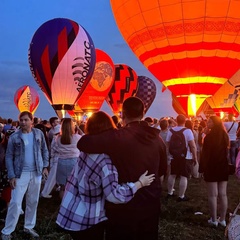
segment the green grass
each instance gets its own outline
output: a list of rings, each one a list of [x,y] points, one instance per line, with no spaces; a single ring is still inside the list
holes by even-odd
[[[207,221],[209,218],[209,213],[205,183],[203,179],[190,179],[186,194],[191,200],[187,202],[176,202],[176,199],[172,199],[166,200],[167,190],[166,181],[163,185],[162,201],[162,209],[159,226],[159,239],[164,240],[186,240],[190,239],[197,240],[220,240],[225,239],[224,234],[224,228],[219,227],[217,228],[208,227]],[[71,237],[67,234],[59,230],[59,229],[55,223],[56,218],[60,201],[58,197],[58,193],[54,191],[53,194],[53,198],[49,199],[40,198],[38,209],[37,224],[35,228],[43,240],[71,240]],[[239,183],[235,176],[230,176],[228,187],[228,203],[229,201],[228,213],[233,212],[238,203],[240,194],[239,189]],[[13,233],[14,239],[22,240],[22,239],[26,240],[27,236],[22,232],[24,216],[20,216],[16,231]],[[178,193],[178,179],[175,184],[176,194]],[[195,215],[195,212],[202,212],[202,215]],[[4,227],[1,223],[0,228]]]

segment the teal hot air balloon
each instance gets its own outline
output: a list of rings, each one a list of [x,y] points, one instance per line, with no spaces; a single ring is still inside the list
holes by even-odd
[[[138,88],[135,96],[139,98],[143,101],[145,109],[145,113],[146,113],[152,104],[156,96],[156,86],[153,80],[145,76],[138,76]]]

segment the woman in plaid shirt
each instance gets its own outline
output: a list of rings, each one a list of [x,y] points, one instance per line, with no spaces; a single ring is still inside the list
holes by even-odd
[[[118,174],[116,169],[108,155],[104,154],[89,154],[81,152],[80,157],[71,174],[66,185],[66,187],[64,195],[56,221],[59,226],[65,230],[68,230],[73,239],[89,240],[90,239],[100,240],[104,239],[104,232],[106,220],[107,220],[104,207],[106,200],[117,204],[129,202],[139,188],[150,185],[154,178],[154,174],[147,176],[147,171],[141,175],[138,181],[134,183],[130,182],[131,183],[118,184]],[[101,111],[95,113],[88,119],[85,130],[86,134],[96,134],[115,127],[112,118],[105,113]]]

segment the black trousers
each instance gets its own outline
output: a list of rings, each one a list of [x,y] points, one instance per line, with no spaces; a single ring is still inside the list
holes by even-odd
[[[104,238],[104,234],[106,222],[105,221],[98,224],[97,224],[92,227],[85,230],[79,231],[65,231],[68,232],[70,234],[73,240],[103,240]]]
[[[156,209],[152,208],[147,211],[143,211],[140,208],[139,211],[112,211],[109,213],[107,215],[109,219],[107,223],[106,230],[106,240],[158,240],[158,227],[159,221],[160,207],[156,206]]]

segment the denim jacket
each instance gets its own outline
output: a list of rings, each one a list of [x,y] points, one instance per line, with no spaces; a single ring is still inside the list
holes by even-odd
[[[8,177],[9,179],[14,178],[20,178],[22,172],[24,159],[25,150],[24,147],[24,142],[22,136],[23,134],[21,130],[19,130],[10,136],[7,147],[5,159],[8,172]],[[41,130],[32,127],[33,137],[34,135],[33,140],[34,156],[38,175],[41,175],[42,173],[43,168],[48,167],[49,163],[49,154],[47,146],[45,140],[44,136]]]

